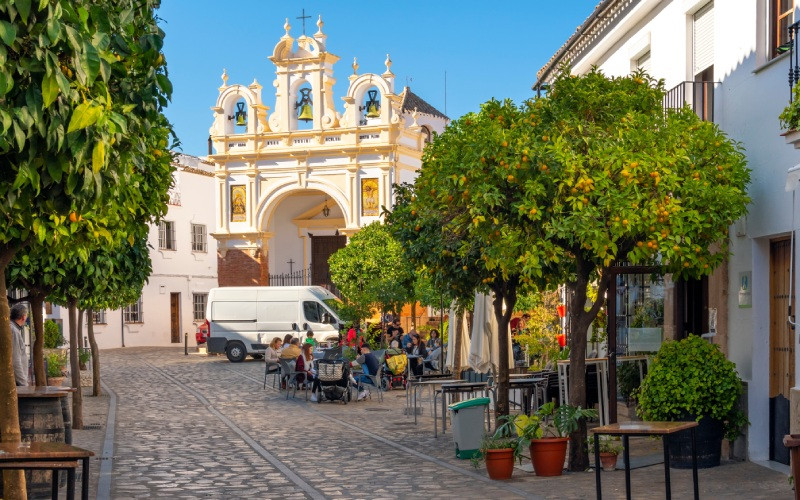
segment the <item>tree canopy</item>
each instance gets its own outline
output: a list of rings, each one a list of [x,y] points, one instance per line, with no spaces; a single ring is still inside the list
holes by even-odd
[[[402,305],[412,300],[414,290],[415,274],[404,254],[403,248],[386,226],[377,221],[364,227],[349,240],[348,245],[334,253],[329,259],[331,278],[341,292],[347,303],[351,305],[359,320],[382,310],[399,311]]]
[[[571,366],[576,373],[583,373],[587,330],[604,301],[610,267],[619,262],[657,266],[676,277],[695,277],[708,274],[728,256],[728,227],[746,213],[749,172],[740,146],[726,137],[714,123],[701,121],[691,109],[664,110],[664,85],[642,73],[610,79],[597,70],[576,77],[565,70],[555,80],[547,97],[529,100],[521,105],[490,100],[480,110],[457,119],[426,149],[416,186],[400,193],[399,202],[388,220],[409,254],[461,292],[487,287],[504,298],[512,310],[519,287],[544,288],[566,282],[572,293],[568,311],[571,316]],[[585,424],[573,436],[572,469],[586,467]],[[582,376],[570,378],[570,404],[585,406],[585,391]],[[597,300],[586,311],[587,289],[592,280],[598,283]],[[495,310],[501,332],[505,324],[497,304]]]

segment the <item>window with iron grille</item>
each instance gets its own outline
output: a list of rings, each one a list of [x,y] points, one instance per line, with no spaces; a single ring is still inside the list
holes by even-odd
[[[176,250],[175,225],[173,221],[161,221],[159,227],[159,249],[166,250]]]
[[[125,323],[142,323],[143,319],[142,298],[140,297],[138,301],[124,308],[123,314],[123,318]]]
[[[201,252],[207,252],[207,239],[206,226],[199,224],[191,224],[192,251]]]
[[[207,301],[208,294],[204,293],[199,294],[195,293],[193,296],[193,317],[194,321],[204,321],[205,317]]]
[[[788,27],[794,22],[794,0],[770,0],[770,57],[774,58],[784,51],[780,50],[781,46],[788,43],[789,39]]]
[[[98,311],[93,311],[93,323],[96,324],[105,324],[107,323],[106,316],[106,311],[104,310],[100,310]]]

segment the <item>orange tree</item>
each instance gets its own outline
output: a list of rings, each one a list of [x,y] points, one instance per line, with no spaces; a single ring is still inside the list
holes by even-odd
[[[701,121],[689,108],[666,112],[662,105],[664,86],[641,73],[612,79],[595,70],[583,76],[571,76],[566,70],[558,76],[547,97],[526,102],[520,107],[494,101],[484,104],[478,115],[467,115],[454,122],[426,151],[417,183],[392,214],[402,239],[413,256],[440,270],[442,277],[462,286],[488,287],[506,299],[509,316],[519,286],[566,283],[571,291],[568,310],[571,318],[570,357],[572,373],[585,372],[586,332],[604,302],[611,266],[618,261],[657,266],[679,278],[707,275],[728,256],[728,226],[746,213],[749,173],[740,146],[726,137],[715,124]],[[570,468],[582,471],[588,464],[585,421],[571,436]],[[586,396],[584,377],[570,378],[570,405],[585,406]],[[494,309],[501,329],[501,350],[507,324],[498,304]],[[597,297],[587,309],[587,289],[592,282],[598,283]]]
[[[492,100],[482,105],[480,112],[468,114],[450,123],[446,130],[426,147],[419,176],[413,186],[398,186],[394,210],[386,216],[394,234],[403,244],[410,259],[417,268],[424,268],[436,284],[467,303],[476,291],[494,292],[494,311],[499,329],[499,358],[496,412],[498,416],[508,414],[508,345],[509,323],[519,292],[544,274],[545,262],[530,254],[529,241],[537,241],[543,249],[551,247],[542,237],[541,226],[526,223],[526,215],[516,208],[524,203],[526,193],[519,187],[519,177],[531,162],[527,156],[517,155],[512,145],[521,111],[512,103]],[[527,268],[538,259],[541,265]]]
[[[165,212],[166,191],[171,181],[168,143],[172,129],[161,111],[172,91],[161,51],[163,33],[156,24],[154,9],[158,6],[157,0],[129,3],[100,0],[11,0],[0,3],[0,159],[0,218],[0,276],[18,250],[34,241],[60,260],[75,255],[86,260],[92,248],[124,239],[132,243],[137,233],[128,229],[129,223],[147,223]],[[18,441],[20,437],[11,355],[11,336],[5,279],[0,279],[0,433],[3,441]],[[4,473],[7,498],[23,496],[19,475]]]

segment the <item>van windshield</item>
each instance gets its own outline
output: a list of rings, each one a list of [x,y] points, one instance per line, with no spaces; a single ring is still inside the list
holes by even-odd
[[[337,298],[330,298],[322,300],[325,304],[337,317],[337,318],[341,319],[342,314],[341,313],[343,305],[342,301]]]

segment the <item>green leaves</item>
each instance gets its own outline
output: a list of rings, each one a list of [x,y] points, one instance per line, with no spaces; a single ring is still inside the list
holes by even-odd
[[[16,38],[17,31],[17,27],[9,22],[8,21],[0,20],[0,39],[4,42],[6,46],[11,47]]]
[[[56,77],[53,72],[48,72],[42,81],[42,88],[43,106],[46,108],[55,101],[60,91]]]
[[[95,145],[92,152],[92,170],[95,175],[101,170],[104,165],[105,161],[105,145],[102,141],[98,141]]]
[[[85,102],[78,105],[73,112],[68,126],[67,133],[73,132],[77,130],[81,130],[94,124],[100,116],[102,111],[102,107],[95,105],[90,102]]]

